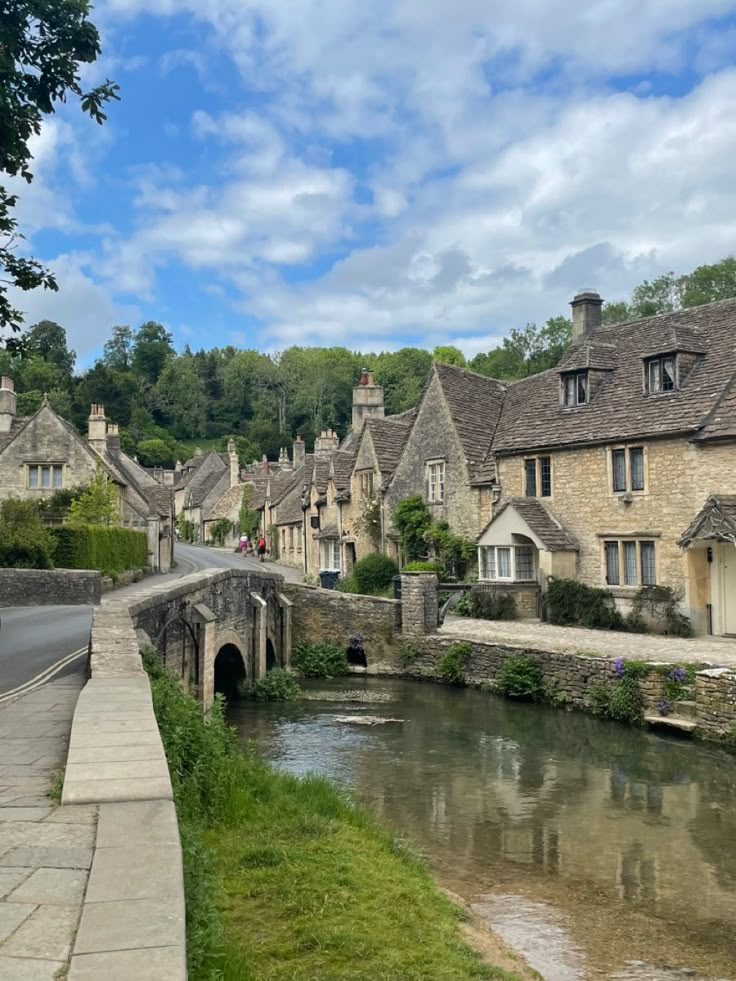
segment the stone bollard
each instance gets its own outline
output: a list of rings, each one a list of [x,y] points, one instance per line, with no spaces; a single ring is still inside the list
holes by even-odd
[[[428,572],[401,573],[401,601],[402,635],[406,637],[426,636],[437,631],[439,621],[438,600],[438,579],[435,573]]]

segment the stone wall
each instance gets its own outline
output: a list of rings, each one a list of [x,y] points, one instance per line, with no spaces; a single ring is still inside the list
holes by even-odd
[[[706,738],[722,738],[727,737],[736,738],[736,672],[723,668],[700,671],[696,677],[696,720],[699,732]]]
[[[100,603],[102,588],[101,574],[94,570],[66,570],[62,569],[48,570],[0,569],[0,607],[39,605],[96,605]]]
[[[377,663],[393,656],[400,638],[401,624],[401,604],[395,600],[345,593],[302,585],[284,583],[282,591],[292,601],[293,643],[325,641],[346,649],[350,635],[356,633],[363,634],[365,651],[369,670],[374,670]]]
[[[480,583],[474,587],[474,591],[511,595],[516,603],[518,617],[522,619],[535,619],[541,616],[540,602],[540,587],[538,583],[510,583],[506,584]]]

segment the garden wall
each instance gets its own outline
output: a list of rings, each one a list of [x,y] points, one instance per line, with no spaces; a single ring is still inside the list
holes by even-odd
[[[369,667],[393,656],[401,634],[401,603],[395,600],[355,594],[350,594],[303,585],[283,583],[282,591],[292,602],[293,643],[325,641],[346,649],[350,636],[356,633],[362,634],[364,648]]]
[[[64,569],[42,570],[5,568],[0,570],[0,607],[42,605],[96,605],[100,603],[102,585],[100,572],[95,570],[70,570]]]

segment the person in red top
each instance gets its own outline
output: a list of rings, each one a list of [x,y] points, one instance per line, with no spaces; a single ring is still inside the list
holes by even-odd
[[[266,541],[265,537],[261,536],[258,541],[257,547],[257,551],[259,556],[259,560],[263,563],[266,550]]]

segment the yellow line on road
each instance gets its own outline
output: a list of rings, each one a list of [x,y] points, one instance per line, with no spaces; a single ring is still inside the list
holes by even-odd
[[[45,683],[78,658],[88,653],[89,648],[85,646],[65,656],[25,683],[7,692],[0,694],[0,705],[8,701],[26,694]]]

